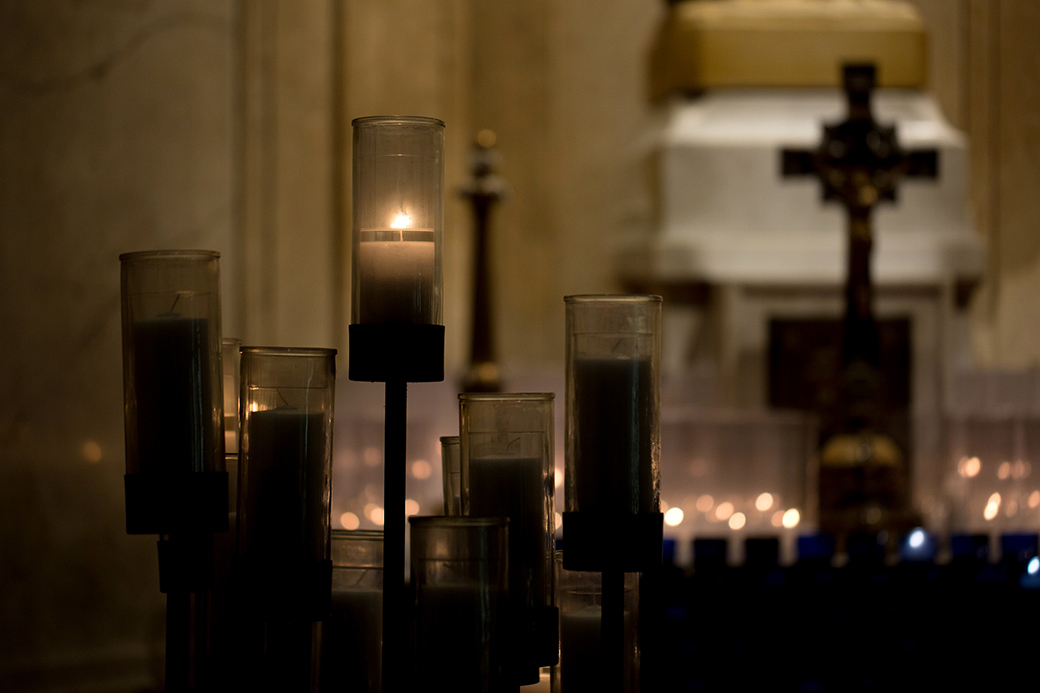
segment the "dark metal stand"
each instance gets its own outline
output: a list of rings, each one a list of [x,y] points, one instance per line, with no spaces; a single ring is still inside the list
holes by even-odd
[[[159,588],[167,597],[166,628],[166,663],[165,678],[167,691],[192,691],[204,686],[209,649],[209,590],[212,580],[213,534],[228,530],[228,477],[225,471],[168,475],[130,474],[124,475],[127,529],[127,534],[158,534]]]
[[[462,197],[472,201],[475,239],[473,264],[472,319],[469,369],[462,382],[462,390],[466,392],[496,392],[502,389],[500,373],[496,360],[494,344],[494,326],[492,314],[493,298],[493,284],[491,276],[490,240],[490,217],[493,206],[508,194],[508,185],[495,172],[498,162],[498,156],[494,149],[495,134],[488,130],[483,130],[478,134],[471,158],[471,178],[460,192]]]
[[[407,409],[407,382],[437,382],[443,380],[444,326],[394,323],[390,324],[350,324],[349,378],[354,381],[385,382],[384,455],[384,564],[383,568],[382,671],[383,690],[389,693],[404,690],[406,682],[407,650],[409,625],[406,601],[404,566],[405,528]]]
[[[203,688],[207,678],[209,651],[209,590],[212,572],[212,535],[193,533],[187,534],[161,536],[158,543],[160,578],[160,591],[167,595],[166,627],[166,661],[165,678],[167,691],[189,691]]]
[[[625,690],[625,663],[628,656],[625,643],[624,602],[625,592],[625,572],[608,570],[601,573],[601,641],[605,671],[604,682],[606,686],[605,691],[621,693]]]
[[[586,512],[563,512],[563,529],[565,540],[564,567],[569,570],[601,571],[601,644],[604,663],[604,690],[608,693],[621,693],[625,687],[625,662],[630,655],[626,651],[624,618],[625,576],[626,572],[645,572],[661,565],[663,544],[663,516],[660,512],[629,515]]]
[[[407,619],[404,570],[405,518],[403,508],[406,491],[406,473],[407,385],[404,381],[388,381],[385,385],[384,494],[384,549],[382,630],[383,636],[382,659],[383,691],[403,690],[405,681],[404,656],[407,646]]]
[[[194,681],[193,642],[192,638],[193,624],[192,593],[183,591],[167,592],[165,660],[165,691],[175,692],[192,690]]]

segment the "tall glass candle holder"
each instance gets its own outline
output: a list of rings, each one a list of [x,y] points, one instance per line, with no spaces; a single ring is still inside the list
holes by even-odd
[[[654,296],[587,295],[566,297],[566,457],[564,533],[567,543],[567,569],[640,571],[661,562],[662,525],[659,502],[660,422],[661,297]]]
[[[126,461],[126,505],[128,534],[222,531],[227,529],[227,479],[224,468],[219,253],[212,251],[177,250],[136,252],[120,255]]]
[[[380,673],[381,661],[383,542],[383,532],[370,530],[332,530],[332,581],[330,613],[323,626],[320,689],[325,692],[379,693],[381,689]]]
[[[442,454],[443,510],[445,516],[462,516],[460,441],[460,436],[446,436],[440,438]]]
[[[442,323],[442,240],[443,231],[444,123],[434,118],[410,116],[374,116],[353,120],[352,314],[349,329],[349,379],[385,383],[384,466],[385,552],[383,630],[383,680],[386,690],[397,690],[406,642],[404,605],[405,499],[405,458],[407,427],[407,382],[441,382],[444,377],[444,327]]]
[[[503,516],[509,518],[509,588],[516,656],[511,674],[520,685],[538,683],[538,667],[552,665],[556,662],[557,616],[553,606],[554,505],[554,393],[465,393],[460,395],[460,440],[463,514],[471,516]]]
[[[443,122],[434,118],[407,116],[372,116],[353,120],[353,181],[352,300],[350,376],[353,380],[424,382],[443,380],[442,272],[443,197]]]
[[[240,418],[239,398],[240,394],[240,350],[242,345],[240,339],[224,337],[222,341],[222,355],[223,399],[224,403],[223,426],[225,445],[225,453],[228,459],[232,456],[236,458],[239,450]]]
[[[330,547],[331,460],[336,350],[315,348],[243,347],[241,365],[242,428],[238,522],[238,549],[240,574],[247,597],[257,613],[265,617],[317,621],[328,611],[331,568]]]
[[[508,518],[443,517],[411,517],[411,582],[414,599],[414,645],[412,681],[414,689],[460,693],[489,693],[506,689],[505,654],[507,643],[502,632],[507,607],[508,581]]]
[[[622,690],[626,693],[638,691],[640,652],[638,633],[638,574],[633,573],[625,576],[624,589],[624,653],[622,659],[623,685],[619,687],[603,677],[611,670],[603,665],[614,653],[604,648],[602,638],[603,599],[600,575],[594,572],[564,570],[562,558],[565,550],[557,562],[557,600],[560,611],[560,644],[559,667],[555,671],[558,684],[554,689],[560,693],[577,693]]]

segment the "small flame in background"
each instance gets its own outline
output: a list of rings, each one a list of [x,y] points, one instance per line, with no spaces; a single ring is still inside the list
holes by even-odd
[[[390,227],[394,229],[406,229],[412,227],[412,220],[411,216],[403,212],[399,212],[393,219],[390,224]]]

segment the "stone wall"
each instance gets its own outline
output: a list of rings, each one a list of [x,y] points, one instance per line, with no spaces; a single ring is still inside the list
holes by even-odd
[[[236,88],[237,36],[234,3],[207,0],[75,2],[35,1],[0,3],[0,345],[0,689],[69,689],[85,680],[138,689],[153,680],[162,657],[163,603],[158,587],[155,537],[127,537],[123,517],[123,437],[118,254],[128,251],[170,247],[211,248],[231,255],[236,221]],[[225,271],[226,299],[235,301],[235,265]]]

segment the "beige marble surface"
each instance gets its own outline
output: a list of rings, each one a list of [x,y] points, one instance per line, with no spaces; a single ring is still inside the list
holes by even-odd
[[[69,688],[82,678],[141,684],[149,680],[162,634],[162,600],[158,591],[155,537],[127,537],[123,517],[123,451],[118,254],[147,248],[202,247],[230,253],[235,203],[233,192],[234,2],[45,1],[0,3],[0,369],[0,685],[15,691],[23,684]],[[224,287],[235,287],[233,268],[224,276]]]

